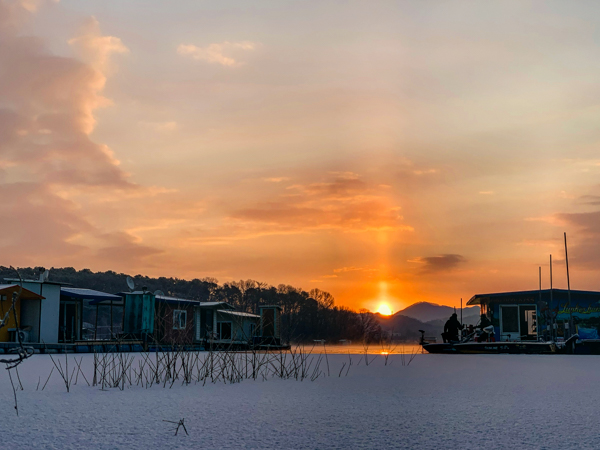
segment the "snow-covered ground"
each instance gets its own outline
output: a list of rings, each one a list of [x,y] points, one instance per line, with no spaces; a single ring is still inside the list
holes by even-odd
[[[36,355],[21,365],[19,371],[24,390],[18,392],[19,416],[14,413],[12,389],[5,369],[0,369],[0,449],[53,448],[151,449],[156,448],[404,448],[430,449],[453,448],[600,448],[599,412],[600,358],[562,355],[435,355],[419,354],[409,366],[403,366],[399,355],[392,355],[386,367],[380,355],[367,368],[357,355],[347,376],[338,377],[339,369],[348,359],[347,355],[329,355],[331,377],[322,376],[315,381],[290,379],[248,380],[233,384],[216,383],[182,385],[178,381],[171,389],[160,386],[102,390],[87,385],[81,376],[69,394],[55,371],[44,391],[40,390],[53,364],[47,355]],[[184,417],[189,436],[182,431],[174,437],[175,425],[162,420],[177,421]],[[92,355],[84,355],[85,374],[90,382],[92,377]]]

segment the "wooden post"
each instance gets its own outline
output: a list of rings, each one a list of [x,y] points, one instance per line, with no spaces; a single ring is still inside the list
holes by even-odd
[[[94,336],[94,340],[97,340],[98,319],[99,309],[99,305],[100,304],[96,303],[96,312],[95,323]]]

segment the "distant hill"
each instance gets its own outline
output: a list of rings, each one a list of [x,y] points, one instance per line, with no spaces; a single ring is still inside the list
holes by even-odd
[[[445,306],[427,302],[418,302],[393,315],[400,315],[409,317],[426,323],[431,321],[442,320],[444,321],[448,319],[454,311],[454,307]],[[463,321],[468,322],[464,319],[468,318],[471,319],[471,316],[479,316],[480,310],[478,306],[476,306],[463,308]],[[456,311],[460,318],[460,310],[458,307]]]
[[[395,314],[391,316],[383,316],[379,314],[374,314],[383,330],[389,333],[393,333],[395,339],[400,340],[410,340],[417,341],[420,337],[420,329],[424,330],[427,336],[440,334],[443,329],[443,323],[440,329],[439,324],[429,324],[410,317],[398,314]]]

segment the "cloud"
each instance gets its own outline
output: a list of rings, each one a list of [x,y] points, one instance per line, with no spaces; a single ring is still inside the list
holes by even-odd
[[[592,205],[596,205],[594,206],[600,205],[600,195],[584,195],[580,197],[579,196],[579,201],[584,204]]]
[[[109,65],[111,54],[121,54],[129,52],[128,48],[123,44],[120,38],[112,36],[105,36],[101,34],[99,23],[95,17],[90,17],[82,27],[79,36],[71,39],[68,42],[76,51],[80,60],[88,64],[101,73],[104,74],[113,67]],[[104,82],[106,81],[106,77],[104,77]]]
[[[479,191],[479,194],[482,195],[494,195],[494,191]]]
[[[212,43],[205,47],[201,47],[191,44],[180,44],[177,49],[177,54],[184,56],[189,57],[195,60],[204,61],[213,64],[218,64],[229,67],[234,67],[244,64],[236,60],[231,56],[227,56],[224,54],[237,54],[241,51],[251,51],[255,49],[257,44],[249,41],[233,42],[225,42],[219,43]]]
[[[360,267],[348,266],[350,267],[346,267],[338,268],[333,270],[334,273],[339,273],[358,272],[375,272],[378,270],[375,268],[364,267]]]
[[[467,261],[464,256],[456,254],[442,254],[444,255],[425,257],[419,257],[408,261],[415,263],[423,264],[421,271],[424,274],[428,274],[446,272],[456,269]]]
[[[98,193],[103,195],[139,191],[140,187],[129,180],[129,175],[120,168],[120,163],[108,146],[94,141],[90,137],[95,125],[94,110],[111,102],[101,95],[106,83],[111,55],[128,51],[119,38],[100,34],[98,22],[93,18],[87,21],[78,36],[68,41],[79,58],[53,55],[40,38],[22,35],[21,30],[42,2],[20,2],[0,0],[0,147],[0,223],[3,229],[0,246],[6,262],[14,264],[40,264],[42,259],[48,262],[69,263],[79,258],[83,260],[115,252],[118,247],[140,257],[151,254],[151,250],[139,242],[99,229],[82,211],[82,206],[93,201],[89,198],[76,202],[73,198]]]
[[[600,211],[591,211],[593,212],[575,213],[561,213],[556,215],[557,219],[564,224],[567,228],[576,229],[575,233],[568,233],[571,237],[569,243],[569,259],[575,266],[583,269],[596,270],[600,269]]]
[[[399,207],[393,203],[387,191],[376,185],[366,182],[358,174],[331,172],[325,181],[288,186],[283,193],[273,199],[234,211],[230,216],[239,224],[272,232],[305,232],[314,230],[335,229],[350,231],[394,230],[412,231],[412,227],[404,224]]]
[[[290,180],[290,178],[288,177],[266,177],[268,178],[263,178],[263,181],[273,183],[281,183],[281,182]]]

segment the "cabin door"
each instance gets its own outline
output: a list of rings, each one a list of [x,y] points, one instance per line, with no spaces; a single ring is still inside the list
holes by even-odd
[[[66,301],[60,302],[59,331],[59,342],[72,342],[79,339],[79,313],[78,302]]]
[[[500,305],[501,340],[505,341],[524,340],[537,340],[537,310],[535,305]]]
[[[519,307],[515,305],[506,306],[501,304],[500,309],[501,337],[501,341],[507,341],[518,340],[520,335],[519,324]]]

